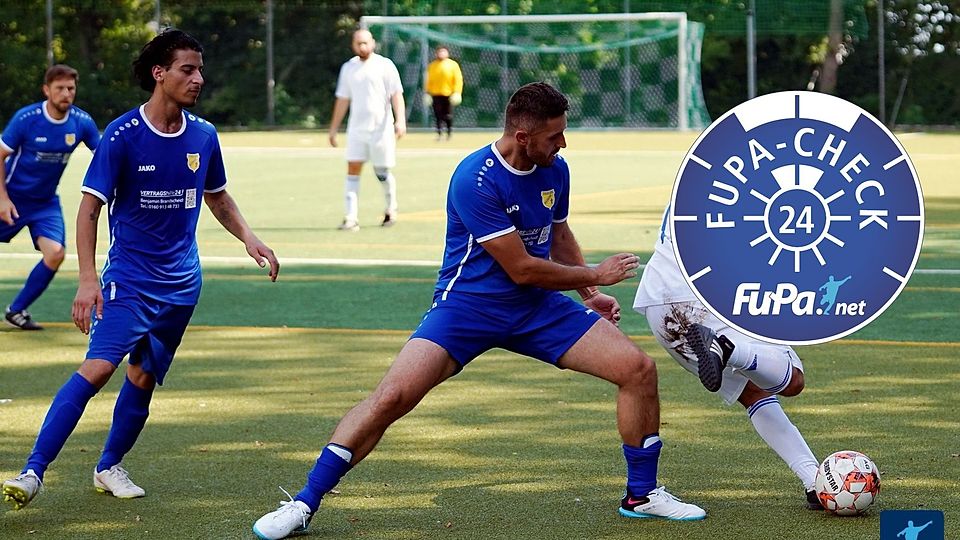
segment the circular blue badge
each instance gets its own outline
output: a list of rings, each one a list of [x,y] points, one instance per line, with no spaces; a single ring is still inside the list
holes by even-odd
[[[718,317],[744,333],[769,342],[793,345],[822,343],[848,335],[874,320],[890,305],[905,286],[918,259],[923,233],[924,213],[920,183],[912,163],[900,143],[881,123],[857,106],[828,94],[792,91],[761,96],[736,107],[708,126],[687,154],[677,175],[672,198],[671,227],[677,259],[685,278],[699,299]]]

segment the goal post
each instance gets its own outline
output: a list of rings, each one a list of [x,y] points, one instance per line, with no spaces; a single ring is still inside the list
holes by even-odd
[[[569,127],[594,129],[641,128],[702,129],[710,123],[703,98],[700,76],[700,55],[704,25],[689,20],[683,12],[646,13],[472,16],[363,16],[359,25],[372,31],[380,43],[381,53],[393,60],[402,75],[410,125],[430,125],[432,112],[420,100],[424,85],[424,73],[436,46],[445,45],[461,66],[465,82],[463,102],[454,115],[458,127],[496,128],[502,125],[502,115],[510,95],[522,84],[542,80],[557,86],[570,99]]]

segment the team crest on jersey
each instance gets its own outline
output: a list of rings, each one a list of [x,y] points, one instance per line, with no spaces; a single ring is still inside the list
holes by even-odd
[[[186,153],[187,162],[187,166],[191,171],[195,173],[199,169],[200,165],[200,153]]]
[[[547,191],[541,191],[541,197],[542,203],[547,209],[552,209],[555,203],[555,190],[552,189]]]
[[[73,133],[68,133],[66,134],[65,135],[65,141],[66,145],[71,146],[75,144],[76,142],[76,135]]]

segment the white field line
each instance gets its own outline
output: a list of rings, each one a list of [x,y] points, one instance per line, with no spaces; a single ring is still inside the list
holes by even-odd
[[[223,147],[224,153],[259,153],[294,154],[343,157],[343,148],[339,147],[319,146],[249,146],[237,145]],[[583,149],[569,148],[561,151],[561,155],[632,156],[663,157],[684,157],[688,151],[683,150],[607,149]],[[463,157],[477,148],[472,147],[466,148],[461,147],[435,148],[416,147],[406,148],[399,146],[397,150],[398,155],[409,156],[425,156],[454,155]],[[909,154],[911,160],[921,159],[938,161],[943,160],[955,160],[956,156],[952,154],[936,153],[914,152]]]
[[[440,261],[400,259],[361,259],[339,258],[308,258],[280,257],[281,265],[316,266],[403,266],[432,267],[439,268]],[[250,257],[236,256],[200,256],[201,264],[240,264],[244,265],[253,262]],[[17,260],[39,260],[39,253],[0,253],[0,260],[6,259]],[[915,269],[914,274],[941,275],[960,275],[960,269]],[[77,260],[77,256],[73,254],[66,254],[67,260]],[[97,256],[100,263],[106,259],[102,256]],[[640,269],[646,266],[641,264]]]

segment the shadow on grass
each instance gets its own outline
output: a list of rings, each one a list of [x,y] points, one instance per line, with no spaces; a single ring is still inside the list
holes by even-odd
[[[416,410],[392,427],[377,450],[350,473],[313,522],[314,535],[361,538],[629,538],[639,534],[700,539],[732,538],[727,532],[739,529],[738,539],[776,536],[774,527],[792,527],[822,538],[860,537],[863,530],[878,530],[878,511],[858,520],[829,519],[801,511],[801,487],[787,468],[757,437],[739,405],[728,409],[660,351],[654,350],[660,373],[664,446],[659,479],[683,498],[705,505],[712,516],[702,524],[650,523],[619,519],[614,512],[625,477],[615,422],[615,388],[604,382],[500,351],[488,353],[429,395]],[[119,376],[90,404],[82,422],[47,476],[47,492],[25,511],[0,516],[5,535],[44,538],[162,538],[172,533],[184,538],[249,538],[249,525],[282,497],[277,485],[296,491],[339,418],[374,387],[406,336],[267,329],[198,329],[189,331],[165,387],[157,391],[147,428],[125,464],[150,496],[143,500],[119,501],[90,490],[90,476],[108,427]],[[800,349],[807,371],[807,390],[800,396],[782,402],[818,457],[846,448],[864,451],[878,463],[885,483],[877,508],[934,508],[946,510],[949,523],[960,508],[960,496],[947,484],[960,475],[960,464],[955,457],[958,426],[946,396],[960,392],[960,379],[949,369],[953,348],[911,346],[856,347],[840,343]],[[0,407],[4,420],[0,441],[0,471],[12,475],[28,451],[48,401],[36,397],[44,385],[49,396],[62,381],[56,361],[34,368],[0,369],[5,386],[10,375],[31,379],[30,393]]]

